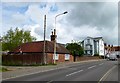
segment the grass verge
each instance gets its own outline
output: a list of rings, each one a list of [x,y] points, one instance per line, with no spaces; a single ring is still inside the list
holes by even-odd
[[[0,72],[4,72],[9,70],[8,69],[4,67],[0,67]]]

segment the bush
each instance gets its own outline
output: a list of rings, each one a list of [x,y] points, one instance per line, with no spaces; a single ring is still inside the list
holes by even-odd
[[[99,56],[99,54],[94,54],[94,56]]]

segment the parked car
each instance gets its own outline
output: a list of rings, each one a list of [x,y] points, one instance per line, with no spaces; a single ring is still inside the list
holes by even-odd
[[[109,59],[110,60],[115,60],[113,61],[117,60],[117,58],[116,54],[112,53],[114,54],[110,54]]]
[[[119,57],[120,59],[120,55],[116,55],[118,59]]]

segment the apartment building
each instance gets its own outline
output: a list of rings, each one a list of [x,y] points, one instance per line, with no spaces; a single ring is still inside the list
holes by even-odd
[[[85,38],[82,42],[82,46],[84,49],[84,54],[87,56],[94,56],[96,54],[100,54],[98,55],[104,56],[104,41],[102,37],[98,37],[94,38],[90,37]]]

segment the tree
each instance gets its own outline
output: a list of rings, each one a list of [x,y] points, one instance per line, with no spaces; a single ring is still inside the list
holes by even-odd
[[[8,33],[6,34],[2,37],[2,49],[3,51],[7,50],[11,51],[12,50],[18,46],[23,43],[34,41],[36,40],[36,38],[30,35],[30,31],[27,31],[19,30],[17,27],[13,32],[12,28],[6,32]]]
[[[75,60],[76,56],[82,56],[84,53],[84,51],[80,44],[76,43],[70,43],[66,45],[66,47],[74,57],[74,62]]]

